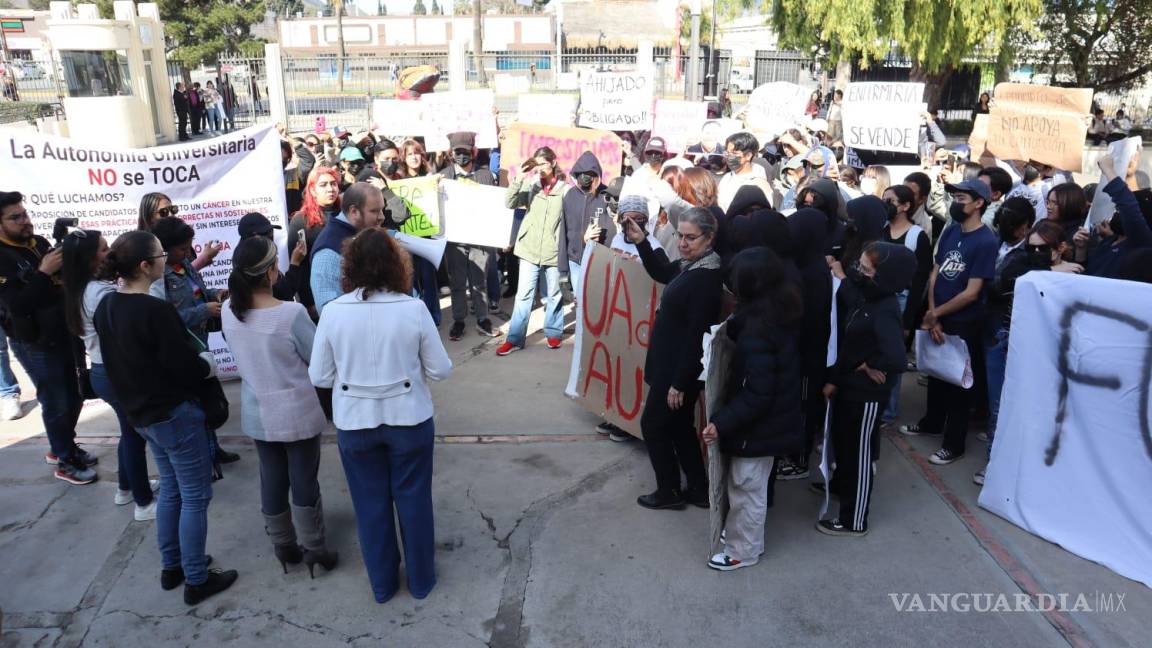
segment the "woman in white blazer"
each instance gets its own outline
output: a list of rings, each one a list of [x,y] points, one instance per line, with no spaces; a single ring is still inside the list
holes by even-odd
[[[434,428],[432,399],[427,381],[447,379],[453,369],[425,303],[411,296],[412,272],[411,258],[386,231],[374,228],[361,231],[344,250],[343,285],[346,294],[327,304],[316,333],[309,372],[313,386],[333,389],[333,420],[338,430],[338,445],[355,510],[361,549],[376,602],[385,604],[397,591],[400,558],[392,512],[399,520],[409,592],[417,599],[425,598],[435,585],[434,554],[435,547],[431,487]]]

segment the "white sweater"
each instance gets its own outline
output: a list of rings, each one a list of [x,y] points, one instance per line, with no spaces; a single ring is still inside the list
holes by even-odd
[[[452,365],[425,304],[414,297],[390,292],[376,293],[364,300],[361,289],[334,299],[326,306],[316,333],[309,370],[310,380],[316,387],[333,388],[333,421],[339,430],[356,430],[376,428],[381,425],[408,426],[419,424],[433,416],[433,405],[427,380],[443,380],[451,374]]]

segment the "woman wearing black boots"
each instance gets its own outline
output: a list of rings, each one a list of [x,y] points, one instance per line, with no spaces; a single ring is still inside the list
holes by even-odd
[[[276,244],[269,238],[257,236],[242,240],[234,252],[229,282],[230,298],[222,309],[223,331],[231,346],[241,378],[241,423],[243,432],[254,439],[260,465],[261,507],[274,552],[286,574],[288,564],[304,563],[313,577],[316,563],[331,571],[337,566],[338,554],[327,549],[321,496],[317,477],[320,460],[320,434],[327,424],[317,394],[308,378],[308,367],[316,328],[303,304],[280,301],[273,296],[272,287],[279,276]]]

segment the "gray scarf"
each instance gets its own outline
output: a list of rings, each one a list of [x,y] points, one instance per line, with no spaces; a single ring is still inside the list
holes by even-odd
[[[714,251],[710,250],[707,254],[694,261],[690,262],[684,259],[680,260],[682,273],[698,269],[719,269],[721,266],[721,260],[718,254]]]

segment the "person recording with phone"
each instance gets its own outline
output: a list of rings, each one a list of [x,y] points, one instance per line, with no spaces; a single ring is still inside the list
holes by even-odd
[[[44,237],[35,235],[32,221],[23,204],[24,196],[19,192],[0,192],[0,319],[12,351],[35,385],[44,427],[49,440],[50,450],[45,456],[46,463],[56,466],[54,477],[75,485],[91,484],[98,478],[93,467],[99,460],[76,445],[76,427],[83,402],[79,391],[76,360],[73,346],[76,342],[67,329],[60,272],[64,260],[61,247],[52,248]]]
[[[288,271],[280,274],[272,287],[272,293],[275,298],[282,301],[294,301],[310,278],[302,269],[302,265],[308,254],[307,240],[301,231],[295,242],[289,241],[290,259]],[[273,240],[273,231],[282,227],[273,224],[262,214],[253,211],[242,217],[236,227],[241,241],[258,236]]]
[[[580,299],[582,272],[580,264],[587,243],[594,242],[605,244],[616,236],[616,228],[612,218],[608,215],[607,191],[602,179],[603,173],[599,161],[591,151],[585,151],[577,160],[572,169],[575,187],[564,195],[562,202],[562,220],[559,230],[558,265],[560,276],[568,276],[576,300]]]

